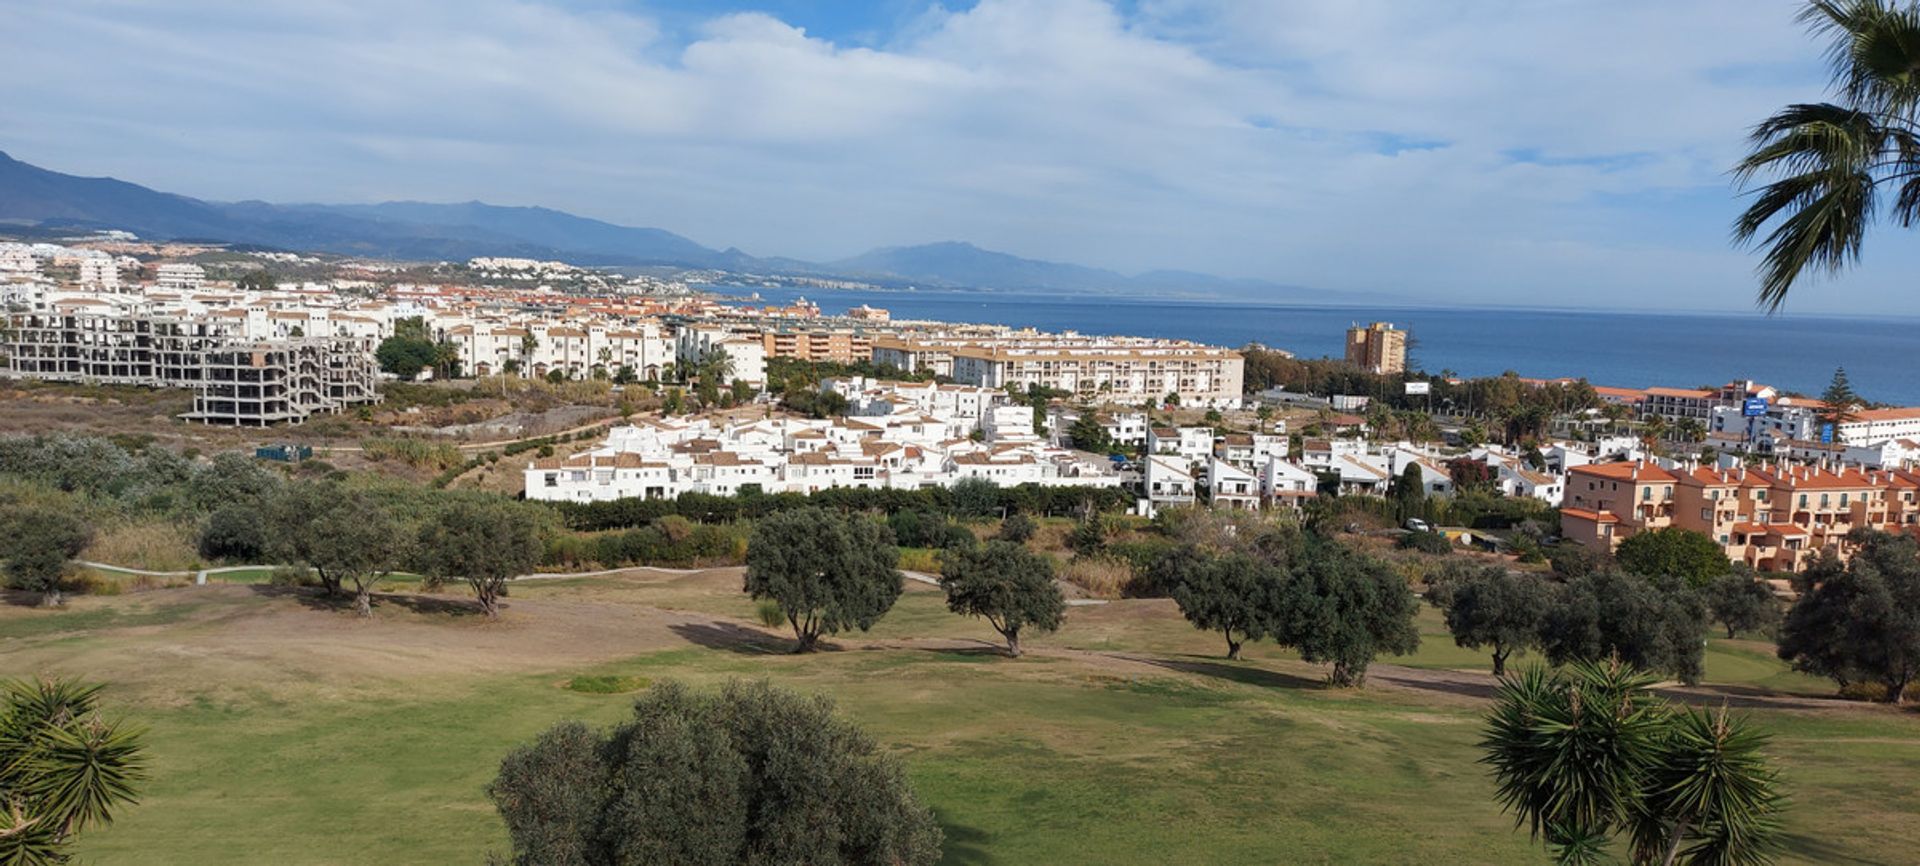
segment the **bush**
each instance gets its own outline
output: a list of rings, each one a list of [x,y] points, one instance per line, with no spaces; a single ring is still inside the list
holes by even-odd
[[[996,537],[999,540],[1017,544],[1024,544],[1033,538],[1037,531],[1037,524],[1032,518],[1023,513],[1016,512],[1010,515],[1003,520]]]
[[[1453,551],[1453,542],[1443,533],[1432,531],[1412,531],[1401,535],[1396,542],[1396,548],[1404,550],[1414,550],[1428,554],[1445,555]]]
[[[929,866],[940,859],[941,832],[930,811],[915,799],[899,761],[854,725],[836,715],[828,699],[807,697],[763,683],[730,683],[715,694],[664,682],[636,699],[629,720],[611,731],[594,731],[577,722],[561,723],[507,756],[487,792],[505,820],[516,863],[563,864],[626,863],[877,863]]]
[[[778,602],[772,599],[762,599],[756,605],[755,612],[757,620],[764,626],[771,628],[781,627],[787,624],[786,616]]]

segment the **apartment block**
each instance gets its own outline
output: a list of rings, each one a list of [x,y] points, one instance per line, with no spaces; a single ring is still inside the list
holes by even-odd
[[[1404,372],[1406,368],[1406,332],[1395,328],[1392,323],[1374,322],[1369,325],[1352,327],[1347,331],[1345,357],[1348,362],[1376,374],[1390,375]]]
[[[1668,469],[1638,461],[1574,467],[1569,473],[1562,512],[1563,536],[1606,553],[1634,534],[1672,526],[1705,533],[1720,543],[1729,557],[1763,571],[1797,572],[1825,549],[1847,558],[1853,551],[1847,534],[1862,528],[1909,533],[1920,531],[1920,473],[1777,463],[1721,468],[1688,465]]]
[[[181,417],[210,424],[255,425],[302,421],[312,415],[379,400],[372,338],[318,336],[276,340],[249,340],[247,315],[182,316],[157,311],[131,299],[71,298],[54,301],[46,310],[11,313],[4,345],[10,360],[7,376],[40,380],[184,388],[194,390],[194,408]]]

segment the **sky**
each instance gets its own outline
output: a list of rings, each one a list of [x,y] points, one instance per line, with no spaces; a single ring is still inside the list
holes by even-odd
[[[957,239],[1020,255],[1124,270],[1181,269],[1336,290],[1384,292],[1423,302],[1752,311],[1757,257],[1730,244],[1728,227],[1742,204],[1727,174],[1753,124],[1787,103],[1821,100],[1828,88],[1819,45],[1793,20],[1800,0],[986,0],[972,3],[688,0],[168,0],[1,0],[0,76],[15,83],[0,114],[0,151],[56,171],[112,176],[199,198],[290,202],[465,201],[547,206],[619,223],[669,229],[712,247],[827,261],[878,247]],[[1920,314],[1913,236],[1883,225],[1857,271],[1799,287],[1787,313]]]

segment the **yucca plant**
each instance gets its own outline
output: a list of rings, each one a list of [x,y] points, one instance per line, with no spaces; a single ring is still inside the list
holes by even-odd
[[[110,823],[116,807],[136,802],[138,784],[144,780],[143,729],[101,718],[97,705],[102,686],[57,678],[0,682],[0,866],[37,866],[64,863],[68,858],[63,849],[75,834],[91,826]]]
[[[1759,304],[1777,311],[1798,278],[1810,271],[1838,272],[1858,260],[1866,231],[1881,214],[1885,191],[1894,193],[1888,214],[1905,228],[1920,220],[1920,4],[1895,0],[1810,0],[1799,17],[1819,35],[1831,39],[1828,52],[1836,101],[1789,105],[1753,129],[1751,152],[1733,170],[1743,187],[1764,175],[1775,179],[1754,189],[1755,198],[1733,227],[1736,238],[1764,249]]]
[[[1574,664],[1556,673],[1536,665],[1502,681],[1481,745],[1483,762],[1493,769],[1499,803],[1535,838],[1545,842],[1561,865],[1605,863],[1611,841],[1625,834],[1633,862],[1727,866],[1768,863],[1777,849],[1778,814],[1783,805],[1776,776],[1762,753],[1766,738],[1735,717],[1670,706],[1650,693],[1655,678],[1618,661]]]

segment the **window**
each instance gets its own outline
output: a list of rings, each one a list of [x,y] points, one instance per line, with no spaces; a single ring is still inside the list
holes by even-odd
[[[1642,488],[1642,501],[1651,501],[1653,490],[1651,487]]]
[[[545,487],[552,488],[557,487],[558,481],[558,474],[550,472],[544,474],[544,481]]]
[[[1800,494],[1798,503],[1799,507],[1804,508],[1808,505],[1808,494]]]

